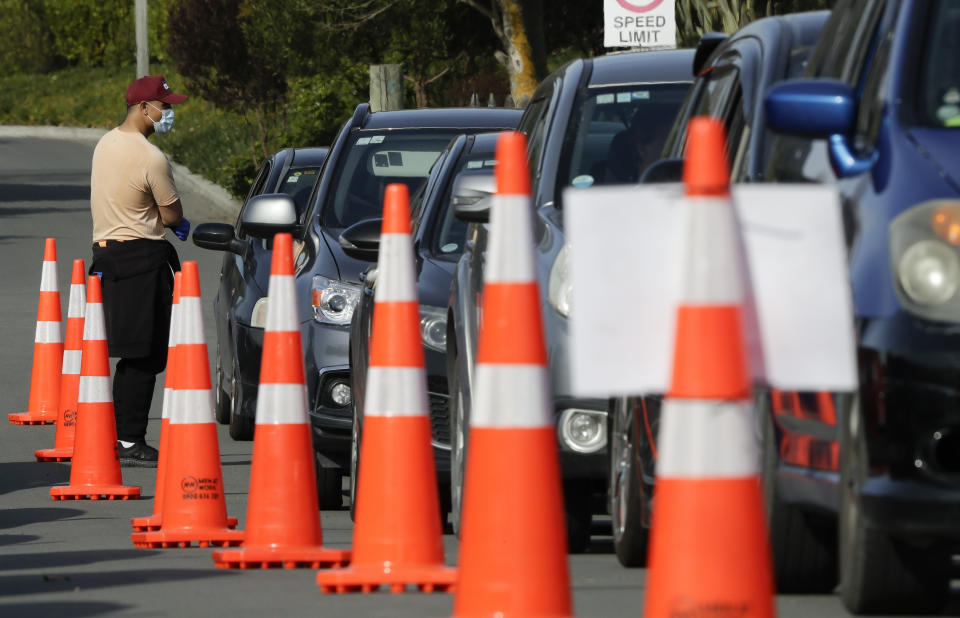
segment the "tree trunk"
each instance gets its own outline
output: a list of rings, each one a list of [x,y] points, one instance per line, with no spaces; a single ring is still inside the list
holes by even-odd
[[[497,0],[502,18],[502,39],[506,54],[506,63],[510,79],[511,94],[515,100],[519,100],[525,95],[532,97],[538,83],[533,58],[533,51],[525,27],[521,0]]]

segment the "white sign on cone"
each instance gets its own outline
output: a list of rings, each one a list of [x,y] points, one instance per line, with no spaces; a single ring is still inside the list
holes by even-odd
[[[681,266],[686,242],[687,217],[695,216],[679,184],[569,188],[564,193],[564,215],[571,251],[572,308],[571,313],[571,370],[574,395],[588,395],[666,393],[672,369],[676,309],[682,295]],[[750,184],[733,186],[731,191],[740,225],[747,270],[743,280],[749,285],[746,338],[754,380],[784,390],[853,390],[857,384],[853,311],[837,189],[823,185]]]
[[[676,35],[675,0],[604,0],[604,47],[641,47],[676,48]]]

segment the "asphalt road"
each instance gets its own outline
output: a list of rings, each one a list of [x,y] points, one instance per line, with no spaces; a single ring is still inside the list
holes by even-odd
[[[58,270],[64,312],[72,258],[90,259],[89,172],[92,142],[0,138],[0,391],[4,405],[0,431],[0,616],[200,616],[343,615],[383,617],[449,616],[452,598],[442,594],[323,595],[315,585],[313,570],[221,571],[214,568],[208,549],[136,550],[130,542],[129,518],[152,513],[151,501],[51,502],[48,487],[69,481],[69,464],[35,463],[33,450],[53,446],[53,427],[15,427],[6,422],[5,414],[26,409],[38,288],[44,236],[57,237],[59,257]],[[620,568],[602,522],[598,522],[592,553],[569,557],[576,614],[585,617],[638,616],[642,608],[645,571]],[[252,442],[233,442],[222,429],[220,443],[228,512],[244,521]],[[214,350],[211,310],[221,257],[174,239],[182,259],[199,261],[209,349]],[[778,597],[781,617],[847,616],[836,596]],[[322,512],[325,545],[349,548],[352,528],[347,510]],[[195,223],[224,219],[223,209],[208,204],[202,192],[182,191],[186,215]],[[154,493],[153,469],[124,468],[124,483],[142,486],[145,499]],[[160,387],[151,412],[148,441],[156,445],[159,429]],[[456,559],[456,539],[446,536],[447,558],[452,565]]]

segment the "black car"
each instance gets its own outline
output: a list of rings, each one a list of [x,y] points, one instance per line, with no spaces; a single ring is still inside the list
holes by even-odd
[[[225,251],[220,274],[220,285],[214,302],[217,342],[215,380],[215,413],[218,421],[229,425],[230,436],[237,440],[249,440],[253,438],[255,399],[243,397],[245,385],[259,383],[260,358],[259,352],[262,341],[265,313],[262,308],[268,290],[270,251],[266,242],[249,234],[242,222],[247,203],[257,195],[282,193],[290,196],[295,204],[297,216],[301,221],[329,148],[290,148],[279,151],[267,158],[257,172],[237,221],[233,227],[220,224],[200,224],[194,230],[193,241],[200,247],[224,251],[223,238],[233,238],[244,245],[244,255]],[[256,350],[256,359],[251,359],[251,350]]]
[[[306,368],[307,393],[315,447],[319,498],[324,509],[342,506],[342,476],[348,468],[352,421],[349,361],[349,325],[361,291],[360,275],[369,267],[369,261],[348,257],[337,241],[344,229],[362,220],[380,217],[384,187],[393,182],[405,183],[413,195],[425,182],[436,159],[455,135],[509,129],[516,125],[517,110],[482,108],[428,109],[372,112],[368,103],[359,104],[337,135],[301,217],[292,198],[280,195],[262,195],[252,198],[241,218],[241,228],[266,240],[278,232],[291,232],[294,237],[297,298]],[[253,423],[258,377],[241,369],[241,378],[252,376],[249,382],[242,380],[236,389],[242,404],[234,408]],[[261,329],[249,348],[240,351],[240,363],[259,369]],[[270,258],[247,261],[249,277],[268,275]],[[246,251],[236,239],[226,238],[219,248],[233,251]],[[259,299],[257,308],[265,314],[267,298]],[[257,241],[269,247],[269,240]]]
[[[727,129],[732,180],[738,182],[763,182],[770,143],[776,136],[765,128],[763,96],[771,84],[802,74],[829,15],[828,10],[759,19],[728,37],[712,34],[701,39],[692,72],[698,76],[664,146],[663,159],[649,168],[642,179],[647,182],[680,181],[687,123],[693,116],[708,115],[721,119]],[[661,396],[640,397],[620,397],[613,400],[610,418],[610,509],[615,551],[621,564],[628,566],[645,565],[655,474],[655,458]],[[769,509],[772,515],[771,528],[778,587],[782,591],[797,590],[786,585],[785,569],[795,568],[801,561],[790,552],[797,544],[795,528],[781,525],[780,514],[776,509]]]
[[[564,489],[569,549],[574,552],[586,550],[591,540],[592,515],[606,511],[608,466],[607,443],[607,399],[574,397],[571,390],[568,337],[570,300],[569,253],[563,226],[562,192],[565,187],[635,183],[646,166],[658,158],[668,131],[692,82],[693,49],[623,53],[572,61],[551,74],[536,90],[518,127],[527,136],[532,192],[536,263]],[[458,529],[479,323],[478,299],[482,293],[487,235],[486,226],[475,222],[469,233],[470,241],[456,269],[450,295],[447,347],[451,429],[451,518],[454,529]],[[467,215],[476,222],[480,213],[472,212]]]
[[[416,284],[421,316],[421,332],[425,355],[432,435],[443,513],[448,510],[449,491],[450,445],[446,364],[447,313],[446,306],[454,270],[467,240],[467,223],[454,217],[454,205],[462,205],[474,208],[489,207],[484,202],[492,195],[494,184],[493,173],[496,141],[499,134],[459,135],[439,157],[426,184],[411,200],[413,242],[416,252]],[[362,435],[364,389],[366,381],[377,269],[371,268],[364,276],[363,292],[351,325],[350,355],[353,390],[354,437],[351,448],[351,507],[356,493],[355,482]],[[354,235],[363,232],[379,234],[379,218],[366,227],[361,224],[345,231],[340,240],[360,247],[361,242],[349,242]],[[368,242],[363,245],[374,251],[375,243]],[[516,119],[521,117],[518,109]]]

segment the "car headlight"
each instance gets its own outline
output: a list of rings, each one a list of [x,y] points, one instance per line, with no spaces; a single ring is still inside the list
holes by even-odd
[[[558,430],[561,442],[566,448],[576,452],[586,454],[598,452],[607,445],[607,413],[598,411],[577,409],[565,409],[561,415],[558,425]]]
[[[420,305],[420,323],[422,339],[424,346],[437,351],[442,352],[446,352],[447,318],[447,312],[445,307],[440,307]]]
[[[326,278],[317,274],[312,281],[312,303],[314,311],[314,319],[319,322],[340,325],[346,325],[350,323],[357,303],[360,297],[361,290],[359,285]]]
[[[898,215],[890,224],[890,242],[892,267],[896,280],[896,291],[905,310],[930,320],[952,322],[960,321],[960,297],[957,293],[960,288],[960,202],[953,200],[933,200],[911,208]]]
[[[918,304],[930,306],[940,306],[950,300],[956,293],[960,279],[960,261],[955,250],[948,245],[937,240],[922,240],[910,246],[900,259],[898,270],[899,279],[905,293]]]
[[[570,312],[572,289],[572,283],[570,277],[569,245],[565,244],[558,253],[551,268],[548,284],[548,299],[551,306],[563,317],[568,317]]]
[[[268,297],[261,297],[255,304],[251,316],[251,326],[255,328],[265,328],[268,304]]]

